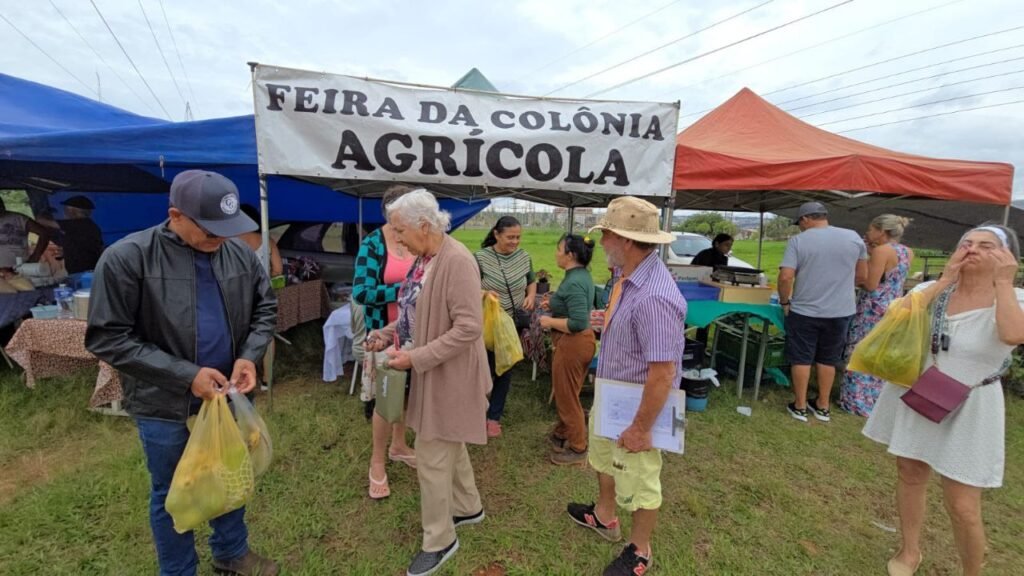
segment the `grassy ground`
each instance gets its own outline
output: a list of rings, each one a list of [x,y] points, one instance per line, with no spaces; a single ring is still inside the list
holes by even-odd
[[[666,455],[663,476],[665,502],[654,544],[655,574],[879,575],[896,545],[893,499],[894,465],[883,449],[860,436],[861,419],[838,413],[830,425],[796,423],[783,411],[788,392],[770,388],[749,419],[738,414],[734,387],[712,391],[708,412],[690,415],[685,456]],[[2,370],[0,380],[0,574],[144,574],[156,571],[147,518],[147,474],[134,427],[128,419],[93,414],[85,409],[95,374],[41,381],[36,390],[26,389],[15,372]],[[365,496],[371,435],[357,397],[347,396],[347,383],[324,384],[319,381],[320,348],[318,326],[308,325],[288,333],[296,345],[282,348],[272,412],[264,394],[257,402],[273,433],[277,460],[259,484],[248,516],[253,547],[283,561],[289,574],[401,575],[420,543],[418,494],[415,473],[402,465],[388,465],[394,495],[384,502],[372,502]],[[556,468],[546,462],[544,435],[556,416],[547,402],[547,377],[531,383],[525,366],[516,371],[502,439],[469,449],[488,516],[483,524],[460,529],[461,549],[443,575],[596,574],[620,549],[571,524],[563,512],[567,500],[592,500],[597,485],[590,470]],[[991,541],[987,575],[1019,575],[1024,559],[1024,400],[1008,398],[1006,487],[986,494],[985,516]],[[932,486],[924,540],[926,560],[920,575],[956,574],[955,550],[936,484]],[[209,575],[208,530],[199,531],[203,573]]]

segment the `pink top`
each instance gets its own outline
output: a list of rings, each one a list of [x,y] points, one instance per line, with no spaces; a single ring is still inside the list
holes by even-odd
[[[383,281],[386,284],[391,284],[404,282],[410,269],[416,260],[416,256],[412,255],[405,259],[400,258],[389,252],[387,258],[384,272]],[[398,319],[398,307],[397,302],[389,302],[387,305],[387,322],[390,323]]]

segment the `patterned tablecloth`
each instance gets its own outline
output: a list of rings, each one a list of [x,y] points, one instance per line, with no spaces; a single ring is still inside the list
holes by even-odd
[[[86,350],[84,345],[86,322],[78,320],[50,320],[28,319],[23,322],[6,347],[7,354],[24,369],[27,387],[34,388],[37,378],[69,375],[81,369],[99,365],[99,373],[89,407],[96,408],[117,402],[122,399],[122,388],[120,374],[106,363],[98,360]],[[277,332],[283,332],[299,324],[329,316],[328,294],[321,279],[286,287],[277,291],[278,306]]]
[[[84,346],[86,322],[78,320],[50,320],[28,319],[23,322],[6,347],[7,354],[25,370],[26,386],[34,388],[37,378],[69,375],[81,369],[100,365],[94,392],[90,401],[90,407],[95,408],[120,401],[122,396],[121,380],[117,371],[107,364],[96,359]]]

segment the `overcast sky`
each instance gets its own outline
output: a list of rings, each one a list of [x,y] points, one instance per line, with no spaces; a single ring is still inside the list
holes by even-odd
[[[252,98],[247,61],[447,86],[476,66],[502,91],[520,94],[584,97],[600,92],[600,99],[681,101],[681,129],[746,86],[778,105],[800,116],[840,108],[804,119],[834,132],[966,109],[1024,100],[1024,2],[1005,0],[857,0],[693,1],[529,0],[498,2],[459,0],[329,1],[91,0],[0,0],[0,13],[54,60],[0,19],[7,49],[0,51],[0,71],[96,98],[139,114],[183,120],[187,100],[196,119],[252,113]],[[844,135],[905,152],[942,157],[1009,162],[1018,166],[1014,196],[1024,197],[1024,102],[852,131]],[[621,84],[711,51],[716,52],[617,88]],[[134,69],[92,4],[98,8],[139,72]],[[606,71],[602,71],[652,50],[648,55]],[[795,23],[788,22],[837,6]]]

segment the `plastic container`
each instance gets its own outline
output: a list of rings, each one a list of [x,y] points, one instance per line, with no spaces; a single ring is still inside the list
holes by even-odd
[[[33,318],[38,319],[53,319],[57,318],[58,309],[58,305],[42,305],[29,308]]]
[[[684,351],[682,358],[682,366],[684,369],[697,368],[701,367],[704,361],[706,345],[702,342],[696,340],[686,339]]]
[[[719,287],[710,286],[696,282],[690,282],[676,281],[677,286],[684,297],[688,301],[713,300],[718,300],[720,291]]]
[[[87,291],[90,290],[93,280],[93,272],[89,271],[87,272],[83,272],[72,274],[68,276],[68,281],[73,289],[78,290],[83,290]]]
[[[707,380],[694,380],[683,378],[681,381],[681,387],[685,392],[688,401],[691,397],[696,398],[707,398],[711,383]]]
[[[73,293],[73,304],[74,318],[80,320],[88,320],[88,314],[90,295],[90,290],[79,290]]]
[[[73,290],[65,284],[61,283],[54,291],[54,296],[58,309],[57,314],[57,318],[66,319],[74,319],[73,298]]]
[[[686,406],[686,410],[690,412],[703,412],[707,409],[708,397],[700,398],[692,397],[687,395],[685,400]]]

